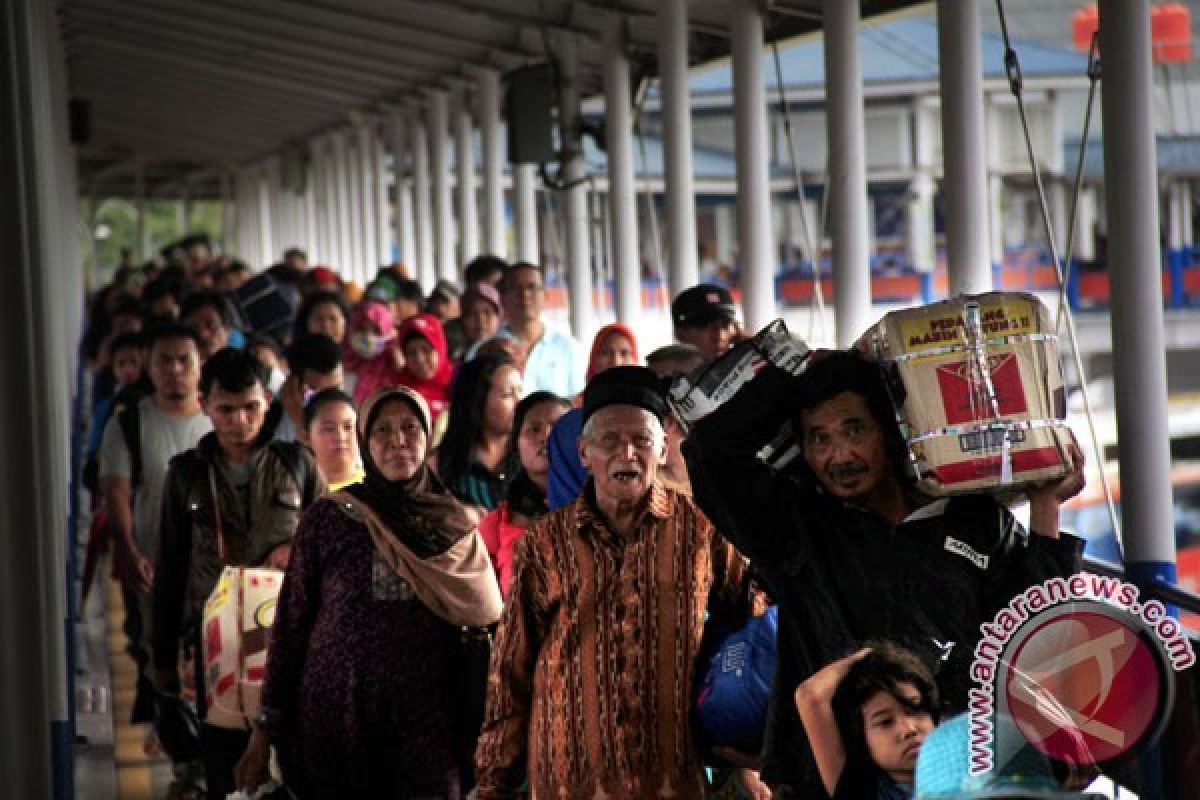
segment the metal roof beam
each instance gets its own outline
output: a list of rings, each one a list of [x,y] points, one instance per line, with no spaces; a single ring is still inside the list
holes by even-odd
[[[312,37],[325,32],[305,27],[272,33],[259,33],[244,25],[230,25],[229,19],[222,19],[222,11],[210,12],[202,5],[188,7],[186,13],[178,15],[167,9],[171,7],[155,0],[142,0],[135,5],[128,6],[122,15],[121,24],[134,23],[153,30],[171,29],[185,35],[194,35],[280,54],[304,60],[314,61],[314,52],[320,51],[320,63],[337,65],[349,70],[415,74],[430,71],[429,61],[410,57],[403,51],[386,53],[384,48],[376,49],[361,43],[349,51]],[[66,10],[68,16],[86,13],[89,17],[108,20],[110,25],[115,22],[110,3],[100,0],[75,0]]]
[[[91,34],[78,37],[76,41],[125,55],[162,63],[215,76],[275,89],[323,99],[338,105],[352,105],[362,102],[360,98],[346,92],[323,89],[294,80],[274,77],[255,72],[250,73],[198,59],[166,52],[142,49],[125,43],[107,40]]]
[[[72,60],[72,67],[78,66],[81,73],[75,77],[73,88],[86,86],[88,81],[95,79],[114,79],[120,82],[115,86],[97,85],[96,89],[107,94],[123,95],[129,92],[131,86],[150,85],[162,85],[170,89],[173,104],[187,104],[191,97],[204,95],[217,96],[232,103],[245,102],[257,109],[269,106],[279,106],[281,115],[293,118],[297,113],[325,116],[333,109],[341,108],[322,101],[286,95],[274,90],[258,89],[239,91],[237,86],[210,76],[186,76],[186,88],[193,91],[181,90],[180,84],[173,73],[147,72],[133,63],[101,58],[98,54],[89,53]]]
[[[148,24],[128,19],[122,20],[119,25],[95,25],[95,21],[102,19],[111,20],[111,16],[102,12],[86,11],[66,21],[68,36],[77,31],[79,36],[104,35],[143,48],[165,47],[176,53],[214,60],[227,66],[241,66],[238,62],[250,61],[243,66],[259,71],[265,64],[275,68],[262,72],[280,77],[310,80],[304,73],[311,73],[328,87],[335,89],[350,81],[376,84],[375,91],[379,91],[399,80],[425,77],[408,67],[375,69],[371,71],[346,67],[321,59],[279,53],[268,47],[259,48],[223,41],[212,44],[202,43],[185,33],[163,33],[152,23]]]

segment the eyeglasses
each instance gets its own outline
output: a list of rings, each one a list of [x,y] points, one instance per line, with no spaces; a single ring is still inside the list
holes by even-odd
[[[659,443],[657,437],[648,432],[640,432],[629,435],[621,434],[614,431],[607,431],[595,435],[589,438],[589,442],[601,452],[607,455],[615,453],[631,444],[636,451],[644,453],[652,452]]]

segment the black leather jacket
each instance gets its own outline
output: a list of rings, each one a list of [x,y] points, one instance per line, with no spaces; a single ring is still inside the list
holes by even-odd
[[[173,458],[169,464],[163,496],[161,539],[153,589],[153,649],[156,668],[173,672],[177,666],[181,634],[198,624],[207,598],[225,565],[252,566],[261,563],[275,547],[290,542],[302,512],[326,489],[311,453],[304,445],[272,441],[253,451],[249,497],[244,496],[231,484],[222,465],[215,433],[208,434],[192,449]],[[215,521],[219,508],[224,543],[219,543]]]
[[[1078,571],[1083,542],[1065,533],[1058,539],[1028,534],[1007,509],[989,495],[962,496],[929,504],[898,525],[821,492],[810,480],[772,470],[757,459],[756,452],[774,437],[788,416],[797,378],[769,366],[731,400],[696,425],[684,446],[695,499],[717,529],[748,558],[779,606],[778,665],[765,744],[764,779],[773,786],[820,787],[792,698],[796,687],[821,667],[849,653],[867,639],[887,639],[909,647],[934,665],[945,655],[937,676],[945,714],[965,710],[973,650],[980,636],[979,626],[1030,584]]]

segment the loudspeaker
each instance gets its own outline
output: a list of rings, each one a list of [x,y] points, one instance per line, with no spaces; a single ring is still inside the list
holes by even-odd
[[[508,72],[505,77],[508,85],[505,107],[509,161],[515,164],[552,162],[556,157],[553,140],[555,97],[553,71],[548,63]]]
[[[83,98],[70,98],[68,104],[68,121],[70,144],[78,146],[86,145],[90,141],[91,131],[90,101]]]

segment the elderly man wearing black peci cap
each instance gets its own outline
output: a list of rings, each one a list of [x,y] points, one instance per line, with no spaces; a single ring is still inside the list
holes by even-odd
[[[726,288],[713,284],[698,284],[679,293],[671,304],[671,311],[675,337],[679,342],[694,346],[700,350],[705,364],[710,364],[730,349],[737,341],[741,334],[737,319],[737,312],[731,294]]]
[[[618,797],[631,799],[703,796],[702,767],[689,730],[694,665],[711,593],[715,603],[733,602],[743,565],[687,496],[663,487],[656,477],[665,456],[663,420],[666,409],[654,373],[645,367],[621,366],[600,373],[585,387],[580,455],[590,475],[581,498],[539,520],[516,546],[513,582],[495,642],[483,732],[476,755],[479,800],[514,797],[526,782],[536,797]]]

